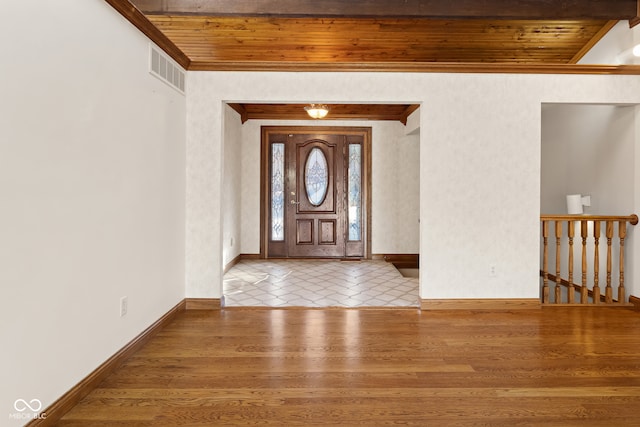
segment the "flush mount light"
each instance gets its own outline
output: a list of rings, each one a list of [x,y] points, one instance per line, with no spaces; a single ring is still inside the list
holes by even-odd
[[[321,119],[325,117],[328,113],[329,112],[329,108],[325,105],[321,104],[312,104],[309,106],[305,106],[304,108],[308,115],[313,118],[316,119]]]

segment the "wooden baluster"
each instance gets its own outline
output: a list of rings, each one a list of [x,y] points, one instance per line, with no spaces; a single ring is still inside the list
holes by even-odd
[[[562,303],[561,298],[561,246],[562,226],[562,222],[558,219],[555,223],[556,250],[556,274],[555,297],[555,303],[558,304]]]
[[[626,294],[624,284],[624,241],[626,237],[626,221],[619,221],[618,233],[620,238],[619,275],[618,299],[618,303],[622,304],[625,303]]]
[[[601,225],[599,220],[595,220],[593,229],[594,239],[594,275],[593,298],[593,304],[600,304],[600,298],[599,275],[599,240]]]
[[[543,248],[543,304],[549,304],[549,297],[548,274],[548,245],[549,225],[548,221],[543,221],[542,224]]]
[[[568,303],[572,305],[575,301],[575,290],[573,280],[574,257],[573,250],[574,226],[574,221],[568,221],[568,241],[569,245],[568,266],[568,279],[569,283],[568,288]]]
[[[554,284],[554,304],[576,304],[578,298],[576,291],[580,290],[580,303],[584,304],[589,303],[592,297],[593,304],[609,304],[616,303],[625,304],[626,293],[624,273],[625,253],[624,246],[628,230],[627,222],[633,225],[638,224],[638,215],[621,216],[587,215],[579,218],[569,215],[541,215],[543,244],[544,249],[541,274],[543,278],[542,293],[541,298],[544,303],[551,303],[551,281]],[[575,266],[575,250],[576,224],[580,222],[580,237],[582,237],[582,276],[581,285],[577,284],[574,272]],[[605,235],[607,240],[606,285],[603,293],[600,286],[600,242],[601,234]],[[561,277],[562,241],[563,221],[567,222],[567,236],[563,237],[568,239],[568,280]],[[613,270],[613,243],[616,221],[618,225],[618,235],[620,243],[619,262],[619,283],[614,283]],[[555,222],[556,252],[556,258],[555,279],[549,280],[553,276],[550,267],[549,253],[550,249],[549,234],[552,221]],[[594,242],[592,261],[594,265],[592,272],[588,264],[587,244],[590,234],[589,227],[592,227]],[[589,289],[588,282],[590,273],[593,273],[593,287]],[[562,297],[564,286],[568,292],[566,300]],[[617,299],[613,296],[616,284],[618,288]],[[602,222],[606,222],[604,231]]]
[[[606,304],[610,304],[613,302],[612,297],[611,275],[612,265],[612,248],[613,226],[613,221],[607,221],[606,224],[607,251],[607,268],[606,277],[605,300]]]
[[[588,303],[587,273],[587,248],[588,226],[588,222],[584,219],[581,223],[582,250],[582,278],[581,285],[582,283],[581,294],[581,303],[584,304]]]

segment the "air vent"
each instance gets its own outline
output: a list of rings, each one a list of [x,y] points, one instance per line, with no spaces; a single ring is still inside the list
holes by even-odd
[[[183,69],[175,63],[162,51],[153,45],[150,45],[150,73],[166,83],[184,95],[185,89],[185,73]]]

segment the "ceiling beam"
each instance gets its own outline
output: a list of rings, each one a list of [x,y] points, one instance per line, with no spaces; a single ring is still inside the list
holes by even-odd
[[[420,106],[416,104],[335,104],[328,104],[330,110],[328,115],[324,120],[367,120],[390,121],[399,121],[406,125],[407,117]],[[243,124],[248,120],[312,120],[303,108],[309,104],[232,103],[227,104],[240,115]]]
[[[275,0],[266,1],[246,0],[131,0],[139,10],[146,14],[176,14],[219,16],[338,17],[387,17],[465,19],[591,19],[624,20],[633,19],[637,14],[637,0],[475,0],[405,0],[401,1],[379,0]]]
[[[357,63],[275,62],[202,62],[192,61],[189,70],[198,71],[278,71],[301,72],[372,72],[435,73],[482,73],[505,74],[543,74],[608,75],[640,75],[640,65],[590,65],[568,64],[516,64],[494,63],[445,63],[423,62],[365,63],[361,62]]]

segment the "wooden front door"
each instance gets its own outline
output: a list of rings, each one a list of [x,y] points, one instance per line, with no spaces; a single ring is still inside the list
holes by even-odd
[[[363,185],[363,171],[368,170],[363,153],[367,151],[368,133],[361,128],[320,129],[263,127],[263,191],[263,236],[266,243],[265,257],[326,258],[365,257],[366,239],[366,204],[368,193]]]
[[[297,134],[289,137],[287,162],[285,163],[289,179],[285,186],[285,202],[286,210],[285,231],[287,246],[287,256],[292,257],[345,257],[344,220],[345,203],[344,184],[344,135]]]

